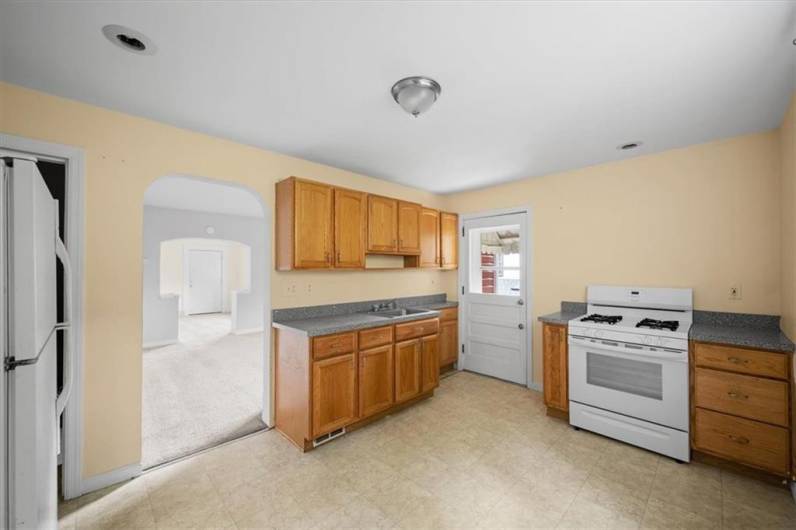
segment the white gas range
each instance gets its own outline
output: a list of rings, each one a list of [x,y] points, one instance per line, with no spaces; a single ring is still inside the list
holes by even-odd
[[[666,455],[681,461],[689,461],[689,405],[688,334],[692,321],[692,289],[644,288],[604,286],[588,286],[588,314],[568,321],[570,422],[573,426],[595,432]]]

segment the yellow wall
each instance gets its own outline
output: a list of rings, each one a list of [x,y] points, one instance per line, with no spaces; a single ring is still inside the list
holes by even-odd
[[[293,175],[413,201],[433,207],[440,205],[441,198],[426,192],[181,129],[38,92],[0,82],[0,132],[79,147],[86,152],[86,190],[84,411],[83,475],[87,477],[140,461],[141,440],[142,248],[142,202],[145,189],[158,177],[173,173],[200,176],[246,185],[259,194],[267,205],[274,207],[274,182]],[[271,273],[272,289],[271,303],[274,308],[434,293],[456,283],[444,280],[454,272],[413,271]],[[291,281],[297,284],[297,295],[287,297],[285,285]]]
[[[781,168],[782,181],[781,186],[781,208],[782,220],[781,243],[781,275],[782,297],[781,314],[782,318],[781,325],[782,329],[792,340],[796,340],[796,92],[794,94],[780,130]]]
[[[291,174],[464,213],[529,204],[533,211],[533,317],[557,310],[560,300],[584,300],[586,285],[594,283],[694,287],[697,309],[777,314],[781,311],[780,285],[786,283],[784,247],[789,248],[793,264],[793,237],[785,241],[785,224],[793,231],[794,188],[793,105],[781,136],[778,131],[735,138],[460,194],[440,196],[111,111],[0,83],[0,132],[80,147],[86,154],[86,254],[84,434],[84,477],[140,461],[142,200],[145,188],[160,176],[176,173],[208,177],[249,186],[272,208],[275,182]],[[456,296],[455,272],[412,271],[272,273],[272,304],[274,308],[442,292]],[[790,294],[783,298],[782,311],[794,333],[794,282],[791,274]],[[534,376],[540,381],[540,325],[534,324]],[[729,286],[741,284],[743,300],[729,301]],[[287,293],[290,284],[296,283],[296,296]]]
[[[447,209],[463,213],[526,205],[532,208],[534,379],[541,381],[541,326],[535,319],[539,315],[557,311],[561,300],[584,301],[587,284],[689,287],[694,288],[696,309],[740,312],[780,314],[780,258],[779,140],[777,131],[704,144],[538,178],[532,178],[500,186],[447,196]],[[742,301],[729,301],[728,290],[734,283],[742,286]]]

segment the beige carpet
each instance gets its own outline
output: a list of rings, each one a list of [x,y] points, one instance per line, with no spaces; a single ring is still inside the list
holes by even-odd
[[[230,317],[226,314],[186,316],[180,319],[179,344],[143,350],[143,433],[142,466],[148,468],[256,431],[265,427],[260,417],[262,400],[263,362],[262,334],[230,335]]]

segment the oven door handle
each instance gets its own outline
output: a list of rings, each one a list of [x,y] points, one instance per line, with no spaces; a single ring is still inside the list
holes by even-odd
[[[659,351],[661,350],[653,351],[644,346],[621,346],[620,343],[598,339],[591,340],[574,337],[569,337],[569,343],[575,345],[620,353],[645,359],[653,359],[677,362],[688,362],[687,352]]]

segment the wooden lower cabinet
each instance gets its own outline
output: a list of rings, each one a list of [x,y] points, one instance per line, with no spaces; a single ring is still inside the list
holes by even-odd
[[[414,401],[431,396],[439,383],[439,319],[426,319],[418,321],[314,337],[284,326],[274,325],[275,371],[275,425],[276,429],[303,451],[312,449],[317,439],[344,428],[350,430],[389,413],[392,409],[411,405]],[[404,335],[410,334],[412,339],[394,343],[400,326]]]
[[[314,438],[343,427],[356,419],[356,397],[357,393],[356,382],[357,367],[355,354],[351,353],[313,362],[312,385],[312,434]]]
[[[544,401],[548,409],[561,412],[568,413],[568,345],[567,341],[568,329],[566,325],[543,323],[543,375]]]
[[[444,321],[440,323],[439,342],[439,358],[441,367],[448,366],[458,361],[458,320],[452,320],[450,321]]]
[[[395,346],[395,402],[400,403],[415,397],[420,394],[421,390],[421,342],[419,338],[398,343]]]
[[[695,451],[782,477],[794,477],[794,470],[792,451],[792,378],[791,371],[792,355],[788,353],[765,351],[715,344],[691,342],[691,380],[693,384],[691,406],[692,447]]]
[[[439,339],[438,334],[421,338],[421,392],[427,392],[434,389],[439,386],[439,369],[440,365],[439,356]]]
[[[359,352],[359,418],[365,418],[389,408],[394,404],[394,365],[393,344],[379,347]]]

